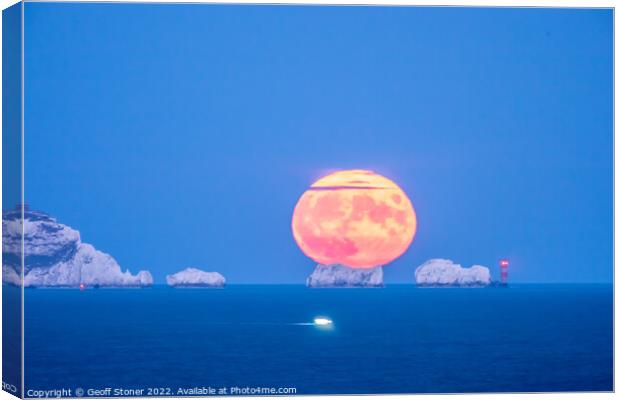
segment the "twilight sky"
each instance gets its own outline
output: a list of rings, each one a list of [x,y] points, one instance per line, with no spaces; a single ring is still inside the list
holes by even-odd
[[[25,54],[26,202],[81,231],[83,240],[114,256],[123,268],[151,270],[157,283],[163,283],[165,275],[189,266],[222,272],[230,283],[302,283],[315,265],[295,245],[290,227],[293,208],[304,190],[319,177],[339,169],[371,169],[397,182],[412,199],[418,218],[417,234],[407,253],[384,269],[387,283],[412,282],[414,268],[429,258],[449,258],[466,266],[476,263],[490,266],[495,277],[497,258],[510,257],[512,282],[612,282],[612,94],[612,10],[597,9],[534,9],[329,7],[26,3]]]

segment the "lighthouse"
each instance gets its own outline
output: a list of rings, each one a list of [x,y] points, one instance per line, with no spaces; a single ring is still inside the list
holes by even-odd
[[[499,261],[500,273],[500,286],[506,287],[507,285],[508,272],[509,262],[507,259],[502,259]]]

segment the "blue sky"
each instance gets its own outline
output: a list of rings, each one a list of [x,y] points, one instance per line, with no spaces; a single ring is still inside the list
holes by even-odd
[[[114,256],[124,268],[150,270],[160,284],[167,274],[189,266],[219,271],[232,283],[302,283],[315,264],[298,250],[290,231],[291,213],[299,196],[315,179],[333,170],[359,168],[374,170],[397,182],[410,195],[418,215],[418,234],[407,253],[384,269],[387,283],[412,282],[414,268],[430,257],[448,258],[467,266],[476,263],[490,266],[495,277],[499,257],[510,257],[512,282],[610,282],[612,278],[612,94],[612,10],[599,9],[533,9],[332,7],[26,3],[25,54],[26,202],[81,231],[83,240]]]

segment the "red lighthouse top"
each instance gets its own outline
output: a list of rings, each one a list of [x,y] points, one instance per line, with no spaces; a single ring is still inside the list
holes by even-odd
[[[500,265],[500,266],[505,268],[509,266],[509,261],[505,259],[503,259],[499,261]]]

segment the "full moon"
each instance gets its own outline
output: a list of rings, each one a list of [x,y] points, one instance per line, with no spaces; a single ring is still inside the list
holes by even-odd
[[[369,268],[387,264],[402,255],[410,245],[415,234],[417,222],[413,205],[403,190],[392,181],[369,170],[345,170],[333,173],[316,181],[299,199],[294,210],[292,221],[293,236],[304,254],[320,264],[340,264],[355,268]]]

